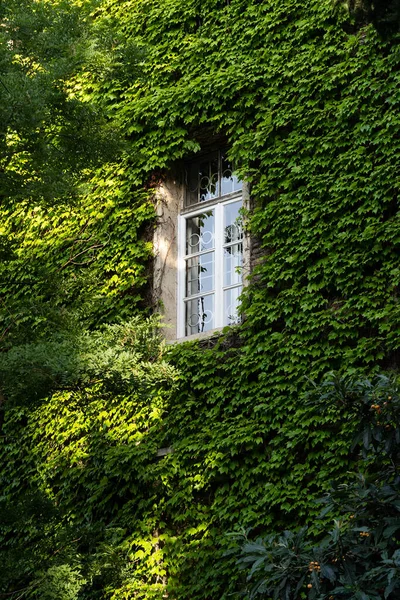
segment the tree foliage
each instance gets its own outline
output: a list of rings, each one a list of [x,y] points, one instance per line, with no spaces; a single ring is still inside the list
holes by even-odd
[[[147,196],[130,175],[126,143],[105,97],[108,83],[130,85],[138,72],[141,54],[132,42],[119,39],[114,29],[93,17],[97,2],[17,2],[7,0],[1,4],[0,56],[1,68],[0,103],[0,187],[1,201],[0,252],[1,257],[0,278],[0,348],[42,337],[48,339],[49,332],[93,324],[106,317],[131,317],[132,310],[123,309],[127,299],[132,306],[143,302],[142,288],[147,280],[147,264],[152,250],[146,232],[154,213]]]
[[[156,482],[161,473],[156,454],[164,435],[158,427],[178,378],[176,370],[166,362],[156,319],[145,322],[136,319],[80,338],[14,349],[2,357],[1,376],[8,401],[0,441],[2,489],[0,519],[1,554],[0,594],[10,597],[49,598],[72,600],[82,596],[95,598],[122,585],[129,586],[131,581],[142,587],[158,566],[145,563],[144,558],[151,561],[156,542],[156,524],[151,509],[157,493]]]
[[[7,0],[2,2],[0,16],[1,28],[0,45],[1,83],[0,87],[1,125],[0,137],[1,195],[2,199],[30,200],[37,204],[41,198],[51,203],[65,195],[70,195],[81,181],[84,172],[118,152],[117,128],[106,117],[98,104],[83,102],[78,95],[68,91],[68,81],[79,73],[87,62],[87,47],[100,44],[90,24],[90,3],[35,2]]]

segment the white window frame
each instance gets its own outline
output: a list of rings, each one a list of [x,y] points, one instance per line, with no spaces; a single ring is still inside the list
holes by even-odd
[[[223,267],[225,242],[224,244],[224,206],[241,200],[243,205],[243,194],[241,190],[233,193],[187,207],[180,214],[178,220],[178,296],[177,319],[177,338],[189,338],[209,334],[214,330],[223,328],[227,324],[224,324],[224,291],[239,287],[237,283],[224,287],[224,272]],[[215,241],[214,288],[212,292],[196,295],[193,298],[214,294],[214,326],[212,330],[186,336],[185,309],[186,291],[186,259],[190,256],[186,255],[186,219],[203,214],[206,210],[214,210],[215,226]],[[239,242],[234,242],[244,244],[244,238]],[[243,273],[241,286],[243,286]]]

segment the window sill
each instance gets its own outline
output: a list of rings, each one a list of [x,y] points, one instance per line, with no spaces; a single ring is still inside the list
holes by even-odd
[[[167,345],[173,344],[177,344],[210,338],[215,336],[219,336],[223,331],[226,327],[219,327],[206,332],[199,333],[188,336],[178,338],[174,340],[167,341]]]

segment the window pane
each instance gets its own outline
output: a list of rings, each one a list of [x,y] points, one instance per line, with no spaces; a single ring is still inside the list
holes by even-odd
[[[241,269],[242,265],[243,249],[243,243],[230,245],[224,248],[224,286],[228,286],[241,283],[242,281],[242,273]]]
[[[190,218],[186,220],[186,254],[188,255],[214,248],[214,211],[210,210],[200,215]]]
[[[198,203],[199,199],[199,167],[198,163],[192,163],[187,167],[186,174],[186,200],[185,205],[188,206]]]
[[[238,180],[237,176],[233,173],[233,166],[231,162],[225,157],[227,156],[222,155],[222,166],[221,189],[221,195],[224,195],[239,191],[242,189],[242,182]]]
[[[190,300],[186,302],[186,314],[185,318],[186,328],[186,335],[191,335],[205,331],[208,331],[214,328],[214,294]]]
[[[212,291],[214,288],[214,252],[211,252],[186,260],[186,296],[191,296],[203,292]]]
[[[199,187],[200,191],[199,198],[200,202],[216,198],[219,194],[219,178],[218,159],[216,156],[214,159],[206,161],[200,164],[199,175]]]
[[[242,202],[240,199],[239,201],[224,205],[224,243],[228,243],[236,241],[243,239],[242,217],[239,212],[242,206]]]
[[[231,325],[240,323],[240,317],[238,314],[238,305],[239,303],[238,298],[242,291],[242,287],[238,285],[238,287],[227,290],[224,293],[224,325]]]

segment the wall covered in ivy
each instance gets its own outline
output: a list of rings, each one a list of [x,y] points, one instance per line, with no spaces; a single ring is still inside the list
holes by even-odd
[[[94,79],[89,68],[71,83],[83,98],[101,100],[125,138],[125,153],[121,161],[93,174],[92,186],[75,206],[32,209],[30,205],[1,206],[1,226],[6,236],[13,232],[13,253],[7,255],[9,276],[0,281],[6,348],[15,343],[0,371],[18,373],[18,365],[32,364],[32,356],[51,330],[67,328],[73,342],[56,350],[67,367],[55,367],[44,349],[41,366],[48,375],[40,401],[29,405],[29,389],[22,403],[20,391],[5,412],[0,448],[3,501],[15,499],[16,513],[2,524],[6,560],[11,561],[23,546],[31,547],[38,558],[22,555],[19,579],[7,579],[4,590],[27,589],[31,597],[122,600],[127,598],[226,599],[239,590],[241,579],[225,532],[251,526],[257,533],[307,523],[317,536],[319,508],[314,501],[333,479],[344,481],[357,456],[348,449],[354,424],[346,412],[332,406],[323,416],[307,403],[306,391],[329,371],[373,373],[398,369],[400,340],[399,264],[400,58],[398,33],[355,20],[339,2],[287,0],[103,0],[92,14],[100,32],[109,27],[126,56],[134,45],[137,58],[135,78]],[[136,345],[134,358],[122,353],[130,333],[104,341],[105,365],[88,342],[76,341],[76,329],[96,330],[99,324],[128,318],[148,308],[149,234],[154,223],[151,184],[216,137],[223,136],[243,178],[250,182],[253,207],[247,225],[263,251],[243,298],[244,324],[209,341],[183,344],[143,354]],[[36,300],[43,298],[38,314],[25,308],[31,278]],[[54,592],[57,572],[74,590]],[[11,398],[17,385],[12,377],[3,375]],[[124,370],[127,359],[134,360],[133,379]],[[173,448],[173,452],[157,458],[159,448]],[[72,353],[78,356],[72,367],[68,360]],[[29,514],[22,527],[19,514]]]

